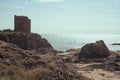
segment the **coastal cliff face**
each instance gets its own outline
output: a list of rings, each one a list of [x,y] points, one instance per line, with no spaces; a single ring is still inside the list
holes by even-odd
[[[0,33],[0,40],[15,44],[16,46],[17,44],[20,48],[28,50],[38,50],[42,48],[48,48],[52,49],[53,48],[49,42],[45,39],[43,38],[39,35],[34,33],[30,33],[16,32],[11,32],[13,31],[9,32],[3,31],[1,32]]]

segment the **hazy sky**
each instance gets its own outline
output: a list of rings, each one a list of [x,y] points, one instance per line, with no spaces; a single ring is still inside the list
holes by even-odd
[[[120,0],[0,0],[0,29],[10,28],[13,29],[14,27],[14,15],[19,15],[28,16],[31,20],[32,24],[31,22],[32,32],[42,33],[41,34],[45,33],[66,34],[89,34],[120,34]]]

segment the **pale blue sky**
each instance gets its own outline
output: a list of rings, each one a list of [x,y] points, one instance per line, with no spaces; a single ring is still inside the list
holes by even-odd
[[[42,34],[120,34],[120,0],[0,0],[0,29],[10,28],[13,29],[14,27],[14,15],[19,15],[27,16],[31,19],[32,25],[31,23],[32,31],[33,32],[34,32]]]

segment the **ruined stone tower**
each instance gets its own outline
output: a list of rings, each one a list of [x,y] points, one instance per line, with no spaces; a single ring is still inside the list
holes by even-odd
[[[15,14],[14,19],[14,31],[21,32],[30,33],[31,31],[31,21],[28,17],[24,16],[16,16]]]

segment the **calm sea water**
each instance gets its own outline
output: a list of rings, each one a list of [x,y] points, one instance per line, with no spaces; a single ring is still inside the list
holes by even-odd
[[[42,37],[47,39],[49,43],[51,43],[53,47],[57,50],[66,50],[76,48],[80,48],[86,44],[89,43],[95,42],[99,40],[104,40],[105,43],[109,49],[114,51],[119,50],[120,50],[120,46],[118,45],[114,45],[114,46],[110,44],[115,43],[120,43],[120,35],[83,35],[75,34],[77,35],[73,34],[75,35],[68,34],[70,35],[59,35],[45,34],[41,34]]]

